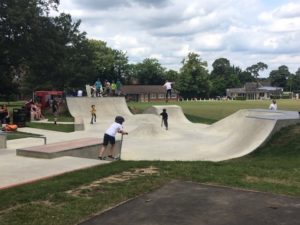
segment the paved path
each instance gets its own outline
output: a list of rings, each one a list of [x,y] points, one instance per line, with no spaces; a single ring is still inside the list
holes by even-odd
[[[300,198],[295,198],[265,193],[240,190],[230,188],[205,185],[189,182],[173,182],[151,193],[149,193],[127,202],[79,224],[83,225],[147,225],[208,225],[264,225],[268,224],[273,225],[294,225],[299,224],[300,218],[299,210],[300,202]]]

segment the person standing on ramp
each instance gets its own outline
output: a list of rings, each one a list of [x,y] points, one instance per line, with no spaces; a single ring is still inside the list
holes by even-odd
[[[163,108],[163,112],[159,114],[162,116],[162,125],[163,123],[166,129],[167,131],[168,129],[168,115],[165,108],[164,110]]]
[[[166,102],[168,102],[168,95],[171,100],[172,88],[172,84],[175,82],[169,82],[167,79],[164,85],[163,85],[166,89]]]
[[[96,110],[95,105],[91,105],[91,111],[90,109],[91,115],[91,120],[90,124],[94,124],[92,123],[96,122]]]
[[[113,159],[114,159],[113,155],[113,151],[115,146],[115,137],[117,133],[121,133],[122,135],[126,135],[129,133],[125,131],[124,132],[122,124],[125,120],[122,116],[118,116],[115,118],[115,122],[111,124],[111,125],[106,131],[104,135],[103,142],[103,144],[100,150],[98,158],[101,160],[103,160],[106,158],[103,156],[108,144],[110,143],[111,145],[110,151],[108,156],[106,157]]]

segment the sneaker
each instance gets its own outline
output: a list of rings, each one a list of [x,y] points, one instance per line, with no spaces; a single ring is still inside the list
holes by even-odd
[[[113,159],[115,158],[111,155],[109,155],[106,157]]]
[[[99,156],[97,157],[101,160],[104,160],[104,157]]]

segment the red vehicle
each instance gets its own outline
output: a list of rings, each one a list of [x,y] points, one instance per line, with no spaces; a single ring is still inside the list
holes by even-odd
[[[62,99],[64,95],[64,91],[35,91],[34,95],[37,102],[41,103],[42,107],[42,108],[46,108],[50,106],[49,103],[49,102],[55,98],[58,98],[60,100]]]

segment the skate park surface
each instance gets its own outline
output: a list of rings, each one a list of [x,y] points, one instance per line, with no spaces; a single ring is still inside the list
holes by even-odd
[[[20,131],[42,134],[47,138],[47,143],[54,143],[62,141],[75,140],[81,138],[102,138],[105,131],[114,120],[115,116],[119,115],[125,117],[124,129],[130,133],[123,137],[121,160],[171,160],[194,161],[200,160],[219,161],[240,157],[250,153],[260,146],[277,130],[284,126],[299,122],[299,112],[285,111],[273,111],[259,109],[251,110],[241,110],[211,125],[190,123],[185,117],[180,107],[174,105],[154,106],[150,108],[143,114],[133,115],[129,110],[124,98],[120,97],[91,98],[87,97],[68,97],[67,102],[69,110],[75,121],[81,121],[82,130],[69,133],[56,132],[29,128],[19,128]],[[16,149],[33,146],[42,145],[44,140],[32,138],[7,141],[7,148],[0,151],[0,189],[45,178],[72,171],[110,162],[95,159],[79,158],[67,156],[51,159],[44,159],[16,156]],[[169,115],[169,130],[165,130],[161,125],[161,119],[159,115],[164,107]],[[97,122],[90,125],[90,108],[93,103],[96,107]],[[116,140],[120,140],[120,134]]]

